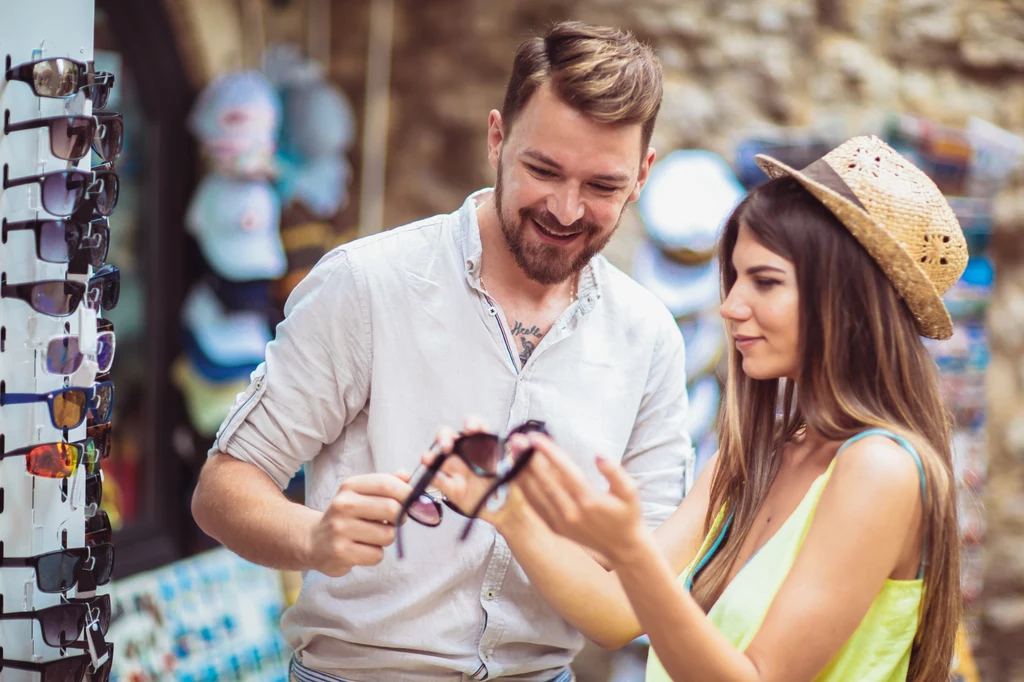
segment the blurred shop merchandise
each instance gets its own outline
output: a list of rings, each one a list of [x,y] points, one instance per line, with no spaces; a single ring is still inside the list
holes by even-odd
[[[106,641],[110,613],[103,600],[93,598],[98,587],[110,583],[117,562],[113,539],[121,516],[105,513],[103,490],[114,417],[115,386],[108,373],[114,364],[116,337],[112,323],[100,317],[118,306],[122,272],[107,261],[113,229],[108,220],[120,198],[121,176],[113,164],[123,149],[124,118],[120,112],[100,112],[111,100],[114,74],[96,69],[93,60],[93,3],[74,0],[40,0],[5,9],[0,36],[8,60],[0,95],[3,123],[0,152],[3,180],[0,196],[0,223],[3,227],[0,350],[0,607],[3,682],[19,682],[37,679],[89,679],[106,682],[115,659],[113,646]]]
[[[111,606],[108,640],[118,642],[119,654],[114,662],[111,678],[116,681],[144,682],[173,679],[182,682],[218,682],[226,680],[245,680],[249,682],[285,682],[288,676],[287,665],[291,652],[281,635],[278,623],[285,604],[280,572],[247,562],[225,549],[216,549],[111,584],[108,589]]]
[[[269,177],[273,172],[273,160],[280,123],[280,101],[269,81],[259,71],[241,71],[220,75],[204,88],[193,107],[189,120],[190,129],[199,143],[203,154],[213,168],[227,175],[246,177]]]
[[[691,469],[686,478],[687,489],[717,449],[717,415],[721,392],[719,365],[726,356],[726,334],[717,310],[720,303],[720,274],[715,249],[724,222],[746,193],[729,164],[721,157],[706,150],[676,150],[654,164],[637,206],[648,240],[641,244],[634,257],[632,273],[636,280],[654,293],[676,318],[686,346],[686,378],[690,400],[687,427],[695,446]]]
[[[273,289],[277,305],[280,309],[294,287],[334,243],[332,222],[349,202],[348,190],[352,176],[352,169],[347,156],[355,137],[356,127],[353,109],[344,93],[328,81],[321,65],[305,56],[297,46],[290,44],[276,44],[268,47],[264,55],[264,70],[276,89],[283,105],[283,120],[276,163],[278,173],[276,184],[283,208],[281,231],[288,259],[288,272]]]

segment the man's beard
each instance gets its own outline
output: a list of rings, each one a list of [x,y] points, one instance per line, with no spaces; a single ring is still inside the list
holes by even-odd
[[[507,246],[517,264],[529,279],[544,285],[554,285],[565,281],[580,272],[593,257],[604,249],[619,226],[625,207],[620,212],[614,229],[603,235],[600,227],[592,222],[580,220],[567,227],[562,225],[549,211],[543,209],[521,208],[518,215],[506,215],[503,205],[503,178],[502,165],[499,158],[494,196],[497,217]],[[578,255],[570,260],[565,256],[565,248],[552,244],[528,242],[527,233],[535,228],[528,224],[531,219],[545,228],[556,233],[567,233],[582,232],[577,239],[584,240],[584,248]]]

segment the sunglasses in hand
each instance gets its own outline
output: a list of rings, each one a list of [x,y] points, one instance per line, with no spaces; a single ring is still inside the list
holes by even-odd
[[[417,479],[396,520],[396,544],[399,558],[403,558],[402,526],[406,516],[423,525],[434,527],[441,523],[442,508],[436,497],[427,492],[431,483],[447,458],[453,456],[462,460],[476,476],[494,480],[471,512],[459,540],[466,540],[476,518],[489,498],[502,486],[515,478],[532,455],[532,449],[525,451],[513,462],[508,462],[507,442],[513,435],[537,432],[548,434],[544,421],[530,420],[510,430],[504,438],[494,433],[474,433],[462,435],[456,439],[450,451],[439,453],[421,477]],[[446,499],[445,504],[458,513],[462,513]]]

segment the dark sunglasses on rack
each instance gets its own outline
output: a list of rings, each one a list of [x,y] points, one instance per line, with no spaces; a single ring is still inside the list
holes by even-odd
[[[66,603],[38,610],[6,613],[0,614],[0,620],[34,620],[39,623],[44,642],[52,647],[63,647],[80,638],[84,631],[89,614],[89,606],[85,604]]]
[[[113,529],[107,513],[100,509],[96,514],[91,517],[86,519],[85,526],[85,541],[87,546],[96,546],[104,544],[112,543],[113,537]]]
[[[115,80],[114,74],[102,71],[96,72],[92,70],[90,61],[90,69],[86,77],[86,83],[83,89],[86,95],[91,101],[93,111],[103,110],[107,105],[111,88],[114,86]]]
[[[97,112],[92,115],[96,121],[96,129],[92,139],[92,150],[106,162],[115,162],[123,150],[124,132],[123,114],[115,112]]]
[[[417,479],[396,520],[396,547],[400,558],[404,556],[402,540],[402,526],[406,516],[424,525],[437,526],[441,521],[441,507],[436,497],[427,493],[431,483],[446,459],[451,456],[459,457],[476,475],[495,480],[469,515],[461,536],[463,540],[467,537],[474,521],[487,501],[500,486],[512,480],[519,472],[533,450],[522,453],[506,472],[502,472],[502,462],[509,454],[506,447],[507,442],[513,435],[537,432],[547,434],[544,421],[530,420],[512,429],[504,439],[494,433],[476,433],[463,435],[457,438],[450,452],[439,454],[423,474]],[[451,509],[460,511],[449,503]]]
[[[94,181],[87,189],[87,195],[92,201],[95,211],[102,216],[109,216],[116,207],[119,197],[119,176],[111,163],[107,162],[91,169]]]
[[[97,331],[96,346],[95,353],[86,354],[81,349],[81,341],[79,335],[59,335],[51,338],[42,349],[46,351],[43,360],[43,366],[48,373],[61,376],[71,376],[79,369],[87,356],[94,359],[97,364],[99,373],[108,373],[112,365],[115,349],[116,340],[113,331]]]
[[[79,464],[85,464],[88,473],[92,473],[101,457],[93,438],[87,438],[80,441],[70,442],[51,442],[13,449],[0,455],[0,459],[22,456],[26,458],[26,472],[34,476],[56,479],[67,478],[73,475]]]
[[[123,149],[123,116],[116,112],[96,112],[93,116],[71,115],[48,117],[14,123],[10,123],[10,113],[7,109],[4,118],[4,134],[45,128],[49,130],[51,153],[58,158],[70,161],[77,161],[83,158],[92,150],[106,162],[115,162]]]
[[[92,659],[90,654],[72,657],[67,657],[43,663],[38,663],[8,659],[0,659],[0,672],[5,668],[39,673],[41,682],[82,682],[89,673],[90,682],[108,682],[112,665],[114,645],[108,643],[105,650],[106,656],[105,662],[96,670],[92,670]]]
[[[119,301],[120,283],[120,272],[117,266],[110,264],[106,264],[94,272],[89,281],[87,304],[94,309],[113,310]]]
[[[20,81],[29,85],[36,96],[44,98],[68,98],[73,96],[88,83],[89,67],[83,62],[67,58],[47,58],[21,64],[7,69],[5,78],[9,81]]]
[[[111,598],[109,594],[102,595],[84,598],[66,598],[62,597],[63,603],[83,606],[87,608],[87,613],[86,624],[90,626],[95,624],[101,635],[106,635],[108,631],[111,618]]]
[[[99,269],[90,279],[88,284],[75,280],[46,280],[14,284],[0,283],[0,297],[18,299],[27,303],[37,312],[54,317],[66,317],[74,314],[88,293],[87,305],[91,308],[109,310],[115,308],[119,299],[120,281],[119,269],[115,266],[108,264]]]
[[[109,544],[95,546],[60,550],[31,557],[3,557],[0,561],[0,567],[26,567],[35,569],[37,588],[44,593],[58,593],[65,592],[77,585],[84,572],[90,572],[98,586],[109,582],[112,571],[114,558],[113,546]]]
[[[73,214],[85,197],[88,189],[94,182],[93,172],[77,170],[62,170],[10,179],[7,163],[3,171],[3,189],[33,184],[39,184],[42,207],[53,216],[67,217]]]
[[[45,220],[32,220],[9,222],[4,218],[2,222],[2,237],[5,244],[11,231],[32,231],[35,237],[37,259],[52,263],[69,263],[73,257],[81,253],[85,255],[87,261],[93,268],[100,268],[107,258],[109,247],[109,227],[106,219],[102,218],[90,223],[81,223],[76,221],[55,219]]]
[[[85,482],[85,500],[86,506],[92,508],[92,516],[97,512],[102,504],[103,492],[103,475],[101,470],[97,469],[94,473],[87,475]],[[91,515],[87,513],[87,516]]]
[[[105,424],[96,424],[90,417],[87,421],[87,437],[93,441],[96,449],[96,455],[97,461],[101,461],[110,457],[112,449],[111,444],[111,426],[109,423]]]
[[[36,97],[66,99],[74,96],[79,90],[83,90],[92,103],[93,110],[101,110],[107,105],[110,91],[115,81],[114,75],[108,72],[95,72],[91,62],[86,63],[68,58],[49,58],[37,60],[11,67],[6,72],[7,80],[24,82],[30,86]]]
[[[110,421],[114,402],[114,383],[109,381],[104,381],[87,388],[83,387],[68,387],[42,394],[5,392],[0,395],[0,406],[43,402],[47,403],[52,424],[58,429],[75,429],[84,422],[87,414],[91,413],[96,422],[102,424]]]

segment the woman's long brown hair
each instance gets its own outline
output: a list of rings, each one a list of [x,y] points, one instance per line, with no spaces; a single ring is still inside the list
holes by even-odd
[[[707,610],[720,592],[779,468],[783,446],[806,424],[831,440],[845,440],[868,428],[888,428],[913,442],[922,459],[926,482],[923,540],[925,544],[924,595],[907,679],[913,682],[948,680],[956,632],[961,613],[960,552],[949,418],[939,392],[935,365],[917,332],[913,318],[882,271],[831,213],[792,178],[779,178],[757,188],[737,207],[725,226],[719,254],[724,295],[728,293],[738,277],[731,261],[742,221],[760,244],[794,264],[798,283],[801,365],[794,385],[786,380],[755,380],[742,373],[740,353],[733,348],[729,357],[728,383],[719,428],[719,457],[704,528],[707,534],[723,506],[735,512],[732,527],[715,556],[701,572],[692,589],[695,599]]]

